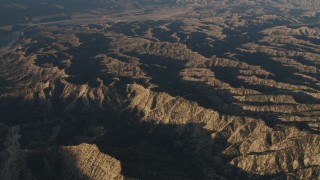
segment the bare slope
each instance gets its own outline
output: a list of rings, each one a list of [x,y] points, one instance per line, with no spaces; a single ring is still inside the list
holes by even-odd
[[[2,51],[0,63],[0,121],[0,179],[86,179],[271,179],[318,179],[320,169],[320,131],[319,127],[320,103],[319,49],[320,44],[319,13],[317,9],[309,9],[284,7],[271,8],[255,4],[248,6],[224,4],[225,6],[205,8],[196,8],[175,19],[153,20],[155,13],[143,12],[152,18],[131,20],[127,10],[119,23],[117,18],[97,21],[104,14],[92,15],[85,21],[78,17],[73,17],[74,22],[46,20],[23,26],[3,26],[0,31],[9,36],[8,47]],[[97,12],[109,12],[108,17],[113,16],[110,11],[102,10]]]

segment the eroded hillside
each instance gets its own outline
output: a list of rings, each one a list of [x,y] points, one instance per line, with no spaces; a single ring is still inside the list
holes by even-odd
[[[248,1],[235,2],[231,5],[221,1],[219,5],[189,1],[180,1],[176,3],[199,4],[180,15],[154,20],[156,13],[139,19],[131,19],[124,14],[120,20],[95,16],[85,20],[75,17],[74,21],[56,21],[34,22],[30,25],[2,26],[1,33],[8,39],[2,41],[0,68],[0,112],[1,162],[0,179],[96,179],[271,179],[319,179],[320,163],[320,44],[319,11],[317,1],[305,1],[305,6],[315,6],[311,9],[295,8],[294,2],[284,7],[273,2],[267,7]]]

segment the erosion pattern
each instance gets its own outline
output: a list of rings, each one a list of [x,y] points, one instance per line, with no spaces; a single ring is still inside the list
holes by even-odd
[[[320,170],[320,21],[319,1],[273,1],[259,2],[243,1],[228,3],[221,1],[177,1],[178,6],[192,6],[190,10],[182,16],[161,20],[141,20],[117,22],[108,21],[69,25],[61,22],[1,27],[2,35],[8,38],[1,50],[0,73],[0,152],[0,179],[194,179],[318,179]]]

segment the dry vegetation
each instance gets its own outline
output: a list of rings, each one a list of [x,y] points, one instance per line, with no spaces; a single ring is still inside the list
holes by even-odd
[[[224,179],[239,179],[243,178],[260,179],[278,178],[283,179],[317,179],[320,175],[320,38],[318,1],[287,1],[291,6],[269,2],[268,7],[260,6],[259,2],[243,1],[229,5],[222,1],[202,3],[198,1],[177,1],[181,4],[199,4],[183,17],[161,20],[143,19],[127,22],[121,16],[122,22],[103,22],[91,24],[71,25],[52,23],[35,25],[23,29],[23,35],[7,53],[2,53],[0,64],[0,112],[1,162],[0,179],[49,179]],[[315,8],[295,10],[296,5]],[[3,27],[1,31],[11,32],[8,28]]]

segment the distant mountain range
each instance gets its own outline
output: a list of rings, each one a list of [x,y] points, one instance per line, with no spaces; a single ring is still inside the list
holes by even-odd
[[[54,4],[63,6],[68,7],[74,7],[78,8],[82,6],[89,7],[94,7],[103,5],[113,7],[127,7],[131,5],[144,5],[167,4],[185,4],[206,5],[211,5],[223,3],[226,4],[237,4],[241,3],[260,4],[266,4],[273,5],[280,4],[284,5],[301,6],[305,6],[314,7],[320,5],[320,0],[264,0],[266,1],[258,0],[65,0],[67,1],[61,0],[34,0],[30,1],[18,0],[4,0],[0,2],[1,7],[10,4],[20,4],[28,6],[40,5],[44,5],[49,4],[54,5]]]
[[[95,9],[108,9],[112,10],[131,9],[142,9],[148,6],[153,6],[157,5],[170,6],[179,5],[200,7],[213,6],[218,7],[222,6],[243,4],[248,5],[257,5],[279,7],[293,7],[316,8],[320,8],[320,0],[268,0],[264,1],[260,0],[34,0],[30,1],[20,0],[2,0],[0,3],[0,16],[5,18],[1,18],[0,25],[6,25],[18,23],[24,23],[28,21],[33,17],[58,15],[65,14],[69,14],[73,12],[79,12]]]

